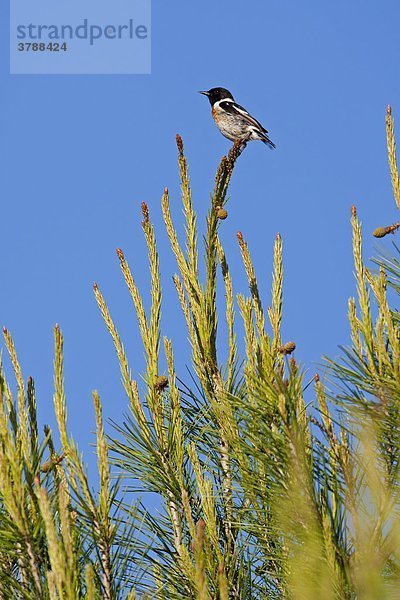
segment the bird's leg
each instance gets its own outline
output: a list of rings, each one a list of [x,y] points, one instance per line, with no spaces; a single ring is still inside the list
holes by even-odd
[[[240,143],[239,150],[241,154],[245,148],[246,148],[247,144],[251,139],[251,133],[248,133],[247,137],[242,138],[244,139],[237,140],[239,141],[234,143]]]
[[[233,148],[237,147],[239,155],[243,152],[247,145],[247,141],[249,140],[239,140],[235,142],[234,143]]]

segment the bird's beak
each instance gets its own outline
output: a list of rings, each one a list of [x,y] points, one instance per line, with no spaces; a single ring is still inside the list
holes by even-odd
[[[207,91],[199,91],[199,93],[204,95],[209,96],[209,92]]]

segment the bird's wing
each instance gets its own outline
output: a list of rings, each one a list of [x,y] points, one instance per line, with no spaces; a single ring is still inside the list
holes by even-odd
[[[231,114],[243,117],[250,124],[255,126],[263,132],[268,134],[268,131],[262,126],[260,122],[250,115],[246,109],[235,102],[229,101],[224,101],[219,103],[219,106],[225,111]]]

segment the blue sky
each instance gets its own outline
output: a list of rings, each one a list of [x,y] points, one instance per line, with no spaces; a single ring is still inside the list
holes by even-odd
[[[35,377],[42,423],[52,423],[52,327],[58,322],[64,333],[69,424],[83,449],[87,449],[94,426],[90,390],[97,388],[103,400],[105,416],[118,419],[127,407],[114,350],[93,298],[92,283],[96,280],[103,291],[126,346],[135,377],[143,370],[143,354],[135,318],[114,249],[122,246],[146,298],[148,288],[146,253],[140,225],[140,202],[147,201],[158,236],[164,287],[163,332],[173,338],[179,373],[185,378],[187,336],[170,278],[177,269],[162,224],[160,202],[163,187],[168,185],[176,221],[181,224],[175,143],[175,133],[182,134],[190,166],[196,207],[203,225],[216,166],[230,144],[215,129],[207,100],[195,91],[216,86],[226,86],[269,130],[278,150],[271,152],[261,143],[251,143],[240,159],[232,183],[228,219],[222,224],[221,237],[227,252],[238,293],[247,289],[235,233],[241,229],[250,246],[266,306],[269,298],[273,239],[278,231],[283,236],[285,274],[284,337],[297,343],[296,357],[314,374],[322,355],[338,356],[338,345],[348,343],[347,298],[354,293],[351,250],[350,207],[355,202],[364,225],[366,257],[374,254],[373,228],[398,220],[387,167],[384,119],[387,104],[392,104],[395,117],[400,114],[400,94],[398,78],[400,5],[397,0],[303,1],[239,3],[204,0],[200,3],[153,1],[152,75],[113,76],[9,76],[8,9],[3,2],[0,7],[0,92],[1,217],[0,256],[1,272],[0,321],[11,330],[26,374]],[[381,244],[390,249],[391,240],[385,239]]]

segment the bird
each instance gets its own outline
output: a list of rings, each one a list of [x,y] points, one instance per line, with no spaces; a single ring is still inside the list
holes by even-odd
[[[234,98],[231,92],[225,88],[217,87],[206,91],[200,91],[199,93],[207,96],[212,107],[212,115],[216,124],[222,135],[234,142],[240,141],[245,145],[252,140],[260,140],[271,149],[276,148],[275,144],[269,139],[267,130],[253,117],[249,113],[245,108],[236,103]]]

